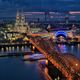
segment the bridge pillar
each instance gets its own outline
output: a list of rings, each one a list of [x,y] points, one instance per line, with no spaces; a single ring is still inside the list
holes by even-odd
[[[30,48],[32,52],[33,54],[35,50],[35,45],[34,47],[31,43]]]
[[[36,47],[34,45],[30,44],[29,45],[30,50],[31,48],[32,53],[36,53],[34,52],[38,51]]]
[[[31,48],[32,53],[35,53],[35,46],[32,45]]]

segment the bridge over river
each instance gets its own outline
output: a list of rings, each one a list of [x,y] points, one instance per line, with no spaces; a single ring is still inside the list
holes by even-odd
[[[75,77],[77,79],[76,80],[80,80],[80,61],[72,55],[69,54],[65,55],[60,53],[56,51],[54,46],[53,41],[48,38],[43,38],[39,36],[30,36],[29,38],[29,42],[32,43],[33,46],[38,49],[41,53],[45,55],[45,56],[52,64],[53,65],[59,70],[61,71],[64,76],[65,76],[66,80],[75,80]],[[76,77],[77,75],[79,77]]]

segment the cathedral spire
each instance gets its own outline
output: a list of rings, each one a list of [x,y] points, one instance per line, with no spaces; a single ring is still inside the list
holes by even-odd
[[[20,14],[20,13],[21,12],[17,11],[16,19],[16,23],[20,23],[20,18],[21,20]]]
[[[24,24],[25,22],[25,17],[23,11],[21,13],[21,23]]]
[[[25,17],[24,12],[21,12],[17,11],[16,20],[15,26],[14,30],[17,32],[24,33],[28,33],[30,29],[29,30],[29,25],[28,24],[25,20]]]

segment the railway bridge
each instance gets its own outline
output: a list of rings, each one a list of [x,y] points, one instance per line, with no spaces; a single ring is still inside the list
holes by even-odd
[[[74,55],[71,55],[67,54],[69,55],[64,55],[60,53],[55,50],[53,42],[47,38],[43,38],[39,36],[34,36],[36,37],[31,36],[29,39],[29,42],[33,44],[32,45],[38,49],[41,53],[45,55],[45,56],[56,68],[62,72],[62,73],[66,78],[66,80],[74,80],[74,79],[76,76],[77,74],[78,78],[78,79],[76,77],[76,80],[78,80],[80,79],[80,64],[79,60],[74,57],[72,56]]]

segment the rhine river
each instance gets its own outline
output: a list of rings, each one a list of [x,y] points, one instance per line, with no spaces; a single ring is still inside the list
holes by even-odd
[[[32,62],[28,61],[23,61],[23,57],[1,57],[0,60],[0,80],[46,80],[45,76],[42,74],[41,70],[37,61]],[[29,51],[28,52],[31,50],[27,47],[23,47],[19,49],[19,47],[16,48],[18,49],[12,48],[9,47],[7,51],[3,51],[5,50],[1,49],[0,53],[3,54],[7,52],[8,53],[9,51],[10,55],[12,51],[12,53],[16,52],[15,53],[20,51],[25,52]]]
[[[23,62],[22,57],[1,57],[0,60],[0,80],[46,80],[45,76],[43,74],[40,69],[39,64],[38,66],[38,61],[31,62],[29,61],[24,61]],[[58,45],[56,46],[58,51],[62,52],[63,54],[70,53],[74,55],[78,58],[80,59],[80,44],[78,45],[73,46],[75,45]],[[21,50],[18,48],[15,50],[13,47],[12,49],[10,48],[6,51],[9,52],[17,52]],[[22,47],[21,49],[22,53],[23,51],[27,52],[25,51],[29,51],[31,50],[27,47]],[[3,49],[0,51],[0,53],[4,53],[2,54],[6,53]]]
[[[60,45],[60,44],[56,46],[57,50],[62,53],[64,54],[68,53],[73,55],[77,58],[80,59],[80,44],[72,45]]]

